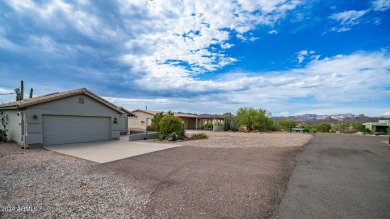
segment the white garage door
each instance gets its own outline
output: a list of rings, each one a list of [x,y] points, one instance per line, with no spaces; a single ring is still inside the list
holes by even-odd
[[[51,145],[73,143],[89,142],[98,141],[110,140],[110,118],[106,117],[94,117],[72,116],[61,116],[43,115],[43,145]]]

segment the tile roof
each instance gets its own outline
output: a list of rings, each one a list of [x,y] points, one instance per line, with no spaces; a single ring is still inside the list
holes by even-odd
[[[178,117],[187,118],[192,118],[209,119],[224,119],[225,117],[226,116],[220,115],[203,114],[199,115],[192,114],[178,113],[174,113],[174,116]],[[154,115],[161,111],[157,111],[145,110],[138,109],[131,111],[132,113],[139,112],[148,113],[146,114]],[[166,113],[165,111],[164,114]]]
[[[123,107],[119,107],[119,109],[127,114],[129,115],[127,116],[136,117],[136,115],[135,115],[131,112]]]
[[[93,99],[114,110],[121,114],[126,113],[123,111],[117,106],[104,99],[93,93],[85,88],[81,88],[79,89],[78,89],[62,92],[55,93],[42,96],[34,97],[29,99],[25,99],[20,101],[16,101],[0,105],[0,109],[5,108],[16,107],[20,109],[25,108],[36,105],[53,101],[68,97],[69,97],[81,94],[88,96]]]

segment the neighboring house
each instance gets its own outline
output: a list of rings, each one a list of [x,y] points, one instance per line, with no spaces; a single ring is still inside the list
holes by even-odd
[[[80,89],[40,96],[25,100],[12,102],[0,105],[0,129],[6,130],[8,139],[12,140],[25,147],[32,145],[51,145],[111,140],[119,138],[120,132],[124,127],[120,127],[123,123],[120,119],[124,114],[128,115],[115,105],[85,89],[85,87]]]
[[[292,128],[291,131],[292,132],[303,133],[304,132],[304,128],[298,127],[294,127],[296,128]]]
[[[377,122],[371,122],[363,123],[363,125],[373,133],[381,132],[382,133],[387,133],[388,126],[389,128],[390,126],[390,120],[380,120]]]
[[[119,107],[119,108],[123,113],[123,114],[119,116],[119,124],[120,134],[123,135],[127,135],[129,130],[128,129],[128,123],[129,117],[137,117],[134,114],[122,107]]]
[[[174,115],[182,120],[184,124],[184,128],[187,129],[199,129],[203,128],[203,124],[207,121],[212,121],[210,122],[217,120],[222,121],[224,120],[224,116],[220,115],[210,115],[206,114],[200,115],[189,114],[179,113],[175,113]],[[147,126],[151,125],[152,121],[151,120],[155,114],[156,114],[161,111],[159,111],[143,110],[137,109],[133,111],[130,111],[137,117],[129,117],[129,129],[132,130],[140,131],[142,130],[146,130]]]

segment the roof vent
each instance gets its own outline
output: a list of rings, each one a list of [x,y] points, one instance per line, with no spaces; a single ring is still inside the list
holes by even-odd
[[[84,98],[80,97],[78,101],[80,105],[81,104],[84,104]]]

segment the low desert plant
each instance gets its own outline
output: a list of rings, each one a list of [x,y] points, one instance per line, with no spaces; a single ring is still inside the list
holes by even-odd
[[[0,130],[0,141],[7,141],[7,135],[5,130]]]
[[[371,134],[372,133],[370,129],[366,128],[365,128],[361,131],[365,134]]]
[[[208,135],[204,133],[196,133],[198,134],[194,134],[189,138],[192,140],[203,139],[207,139],[208,137]]]
[[[167,139],[169,141],[176,141],[178,137],[176,133],[174,132],[170,134],[168,134]]]

